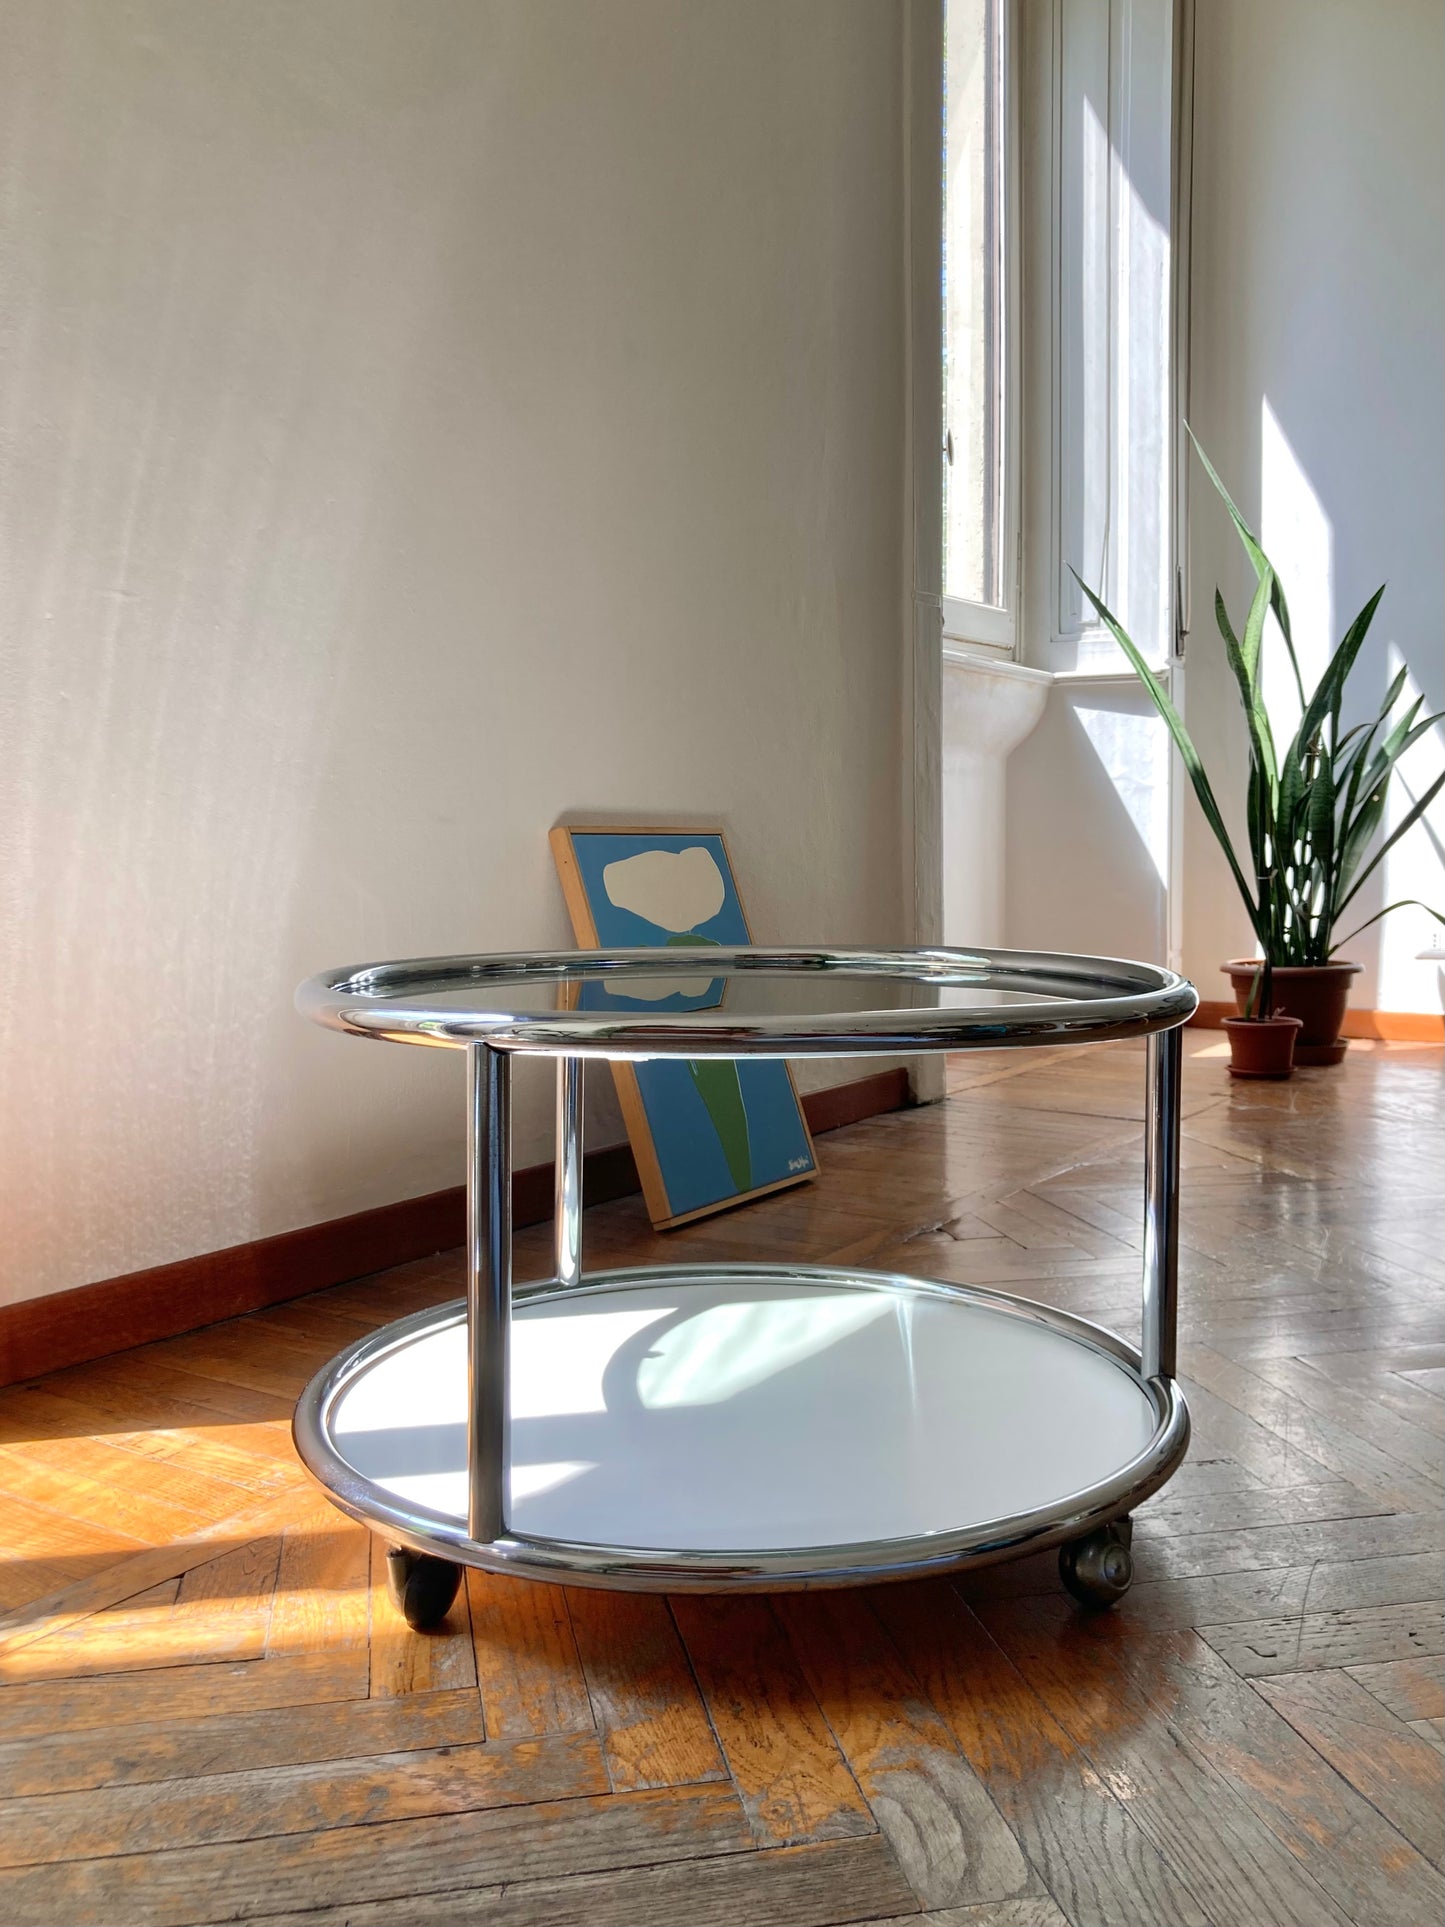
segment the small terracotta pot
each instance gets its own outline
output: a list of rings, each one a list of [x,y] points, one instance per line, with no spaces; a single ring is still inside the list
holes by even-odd
[[[1333,1065],[1342,1062],[1348,1049],[1341,1033],[1353,976],[1363,967],[1353,962],[1333,962],[1321,965],[1301,966],[1276,966],[1273,972],[1274,1013],[1299,1017],[1302,1025],[1293,1060],[1298,1065]],[[1238,1011],[1244,1013],[1259,965],[1258,960],[1234,960],[1220,967],[1231,979]]]
[[[1299,1017],[1276,1015],[1266,1019],[1226,1018],[1222,1020],[1229,1039],[1231,1051],[1230,1074],[1235,1077],[1263,1079],[1286,1079],[1292,1074],[1297,1041],[1302,1027]]]

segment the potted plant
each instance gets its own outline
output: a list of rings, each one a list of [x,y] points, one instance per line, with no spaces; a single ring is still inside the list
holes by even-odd
[[[1257,587],[1242,634],[1237,636],[1217,588],[1214,612],[1245,717],[1250,747],[1245,801],[1250,873],[1239,860],[1198,753],[1161,680],[1103,602],[1075,575],[1094,609],[1120,645],[1172,734],[1202,809],[1234,876],[1262,954],[1223,965],[1234,983],[1240,1016],[1226,1021],[1236,1075],[1288,1075],[1293,1061],[1335,1064],[1345,1055],[1340,1033],[1351,977],[1361,966],[1335,958],[1338,951],[1373,922],[1410,903],[1445,923],[1441,912],[1410,898],[1389,904],[1336,940],[1335,928],[1389,849],[1413,826],[1445,785],[1445,772],[1430,785],[1368,857],[1384,815],[1388,785],[1400,758],[1445,712],[1420,718],[1421,697],[1390,723],[1409,671],[1402,667],[1371,722],[1342,726],[1345,687],[1384,591],[1378,589],[1351,624],[1307,698],[1292,637],[1286,595],[1276,572],[1196,440],[1195,450],[1226,507],[1255,572]],[[1281,754],[1263,697],[1261,669],[1266,622],[1273,611],[1299,695],[1301,721]]]

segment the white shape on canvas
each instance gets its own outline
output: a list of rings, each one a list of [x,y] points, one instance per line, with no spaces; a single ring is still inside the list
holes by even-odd
[[[674,934],[688,934],[717,915],[725,901],[725,881],[711,852],[701,845],[678,852],[648,850],[603,866],[603,884],[610,902]],[[712,977],[640,976],[626,980],[626,997],[657,1002],[675,995],[702,996],[710,989]]]
[[[603,885],[612,903],[674,934],[688,933],[715,917],[723,907],[726,892],[722,874],[710,851],[699,845],[677,852],[648,850],[604,866]]]

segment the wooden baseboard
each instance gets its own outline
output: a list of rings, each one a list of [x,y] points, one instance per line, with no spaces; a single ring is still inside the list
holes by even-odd
[[[182,1333],[457,1246],[464,1240],[465,1191],[459,1186],[219,1251],[0,1308],[0,1386]],[[888,1070],[803,1098],[808,1125],[815,1135],[904,1106],[909,1100],[907,1072]],[[589,1206],[630,1195],[641,1188],[631,1150],[625,1143],[586,1153],[583,1197]],[[519,1170],[514,1176],[514,1221],[519,1228],[547,1221],[553,1209],[553,1167],[550,1162]]]
[[[907,1070],[899,1068],[877,1073],[824,1090],[805,1094],[801,1101],[809,1129],[816,1136],[868,1118],[905,1108],[911,1101]]]
[[[1445,1043],[1445,1017],[1424,1013],[1396,1012],[1349,1008],[1346,1013],[1342,1034],[1347,1038],[1435,1044]],[[1238,1015],[1234,1000],[1201,1001],[1189,1023],[1197,1027],[1220,1029],[1223,1018]]]

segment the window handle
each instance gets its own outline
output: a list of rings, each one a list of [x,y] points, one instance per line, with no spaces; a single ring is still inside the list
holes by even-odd
[[[952,467],[954,463],[954,450],[951,429],[946,432],[944,450],[947,466]]]

